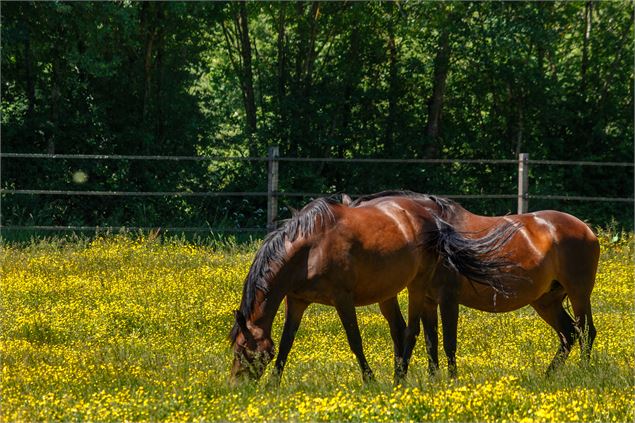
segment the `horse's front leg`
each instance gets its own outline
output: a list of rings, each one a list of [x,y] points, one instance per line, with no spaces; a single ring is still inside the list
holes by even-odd
[[[440,307],[443,335],[443,343],[448,362],[448,367],[450,378],[457,378],[456,354],[459,305],[456,298],[450,298],[441,302]]]
[[[345,296],[336,300],[335,306],[340,319],[344,327],[350,348],[355,355],[357,359],[361,369],[364,382],[374,381],[374,377],[373,373],[367,361],[363,352],[362,342],[357,320],[355,308],[354,304],[350,296]]]
[[[391,337],[393,341],[394,351],[394,383],[398,385],[405,375],[404,374],[403,354],[404,348],[404,338],[406,325],[400,309],[397,297],[393,297],[383,302],[379,303],[380,310],[389,324]]]
[[[304,312],[309,305],[307,302],[287,296],[285,302],[286,308],[284,325],[280,343],[279,352],[275,363],[274,372],[275,382],[279,383],[289,353],[292,346]]]

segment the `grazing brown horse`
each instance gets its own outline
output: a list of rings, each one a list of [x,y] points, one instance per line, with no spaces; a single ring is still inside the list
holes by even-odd
[[[422,311],[428,311],[426,299],[427,288],[440,266],[450,268],[477,284],[497,289],[502,272],[507,266],[507,261],[499,259],[494,253],[504,245],[517,230],[516,223],[502,222],[482,236],[465,237],[458,232],[445,216],[455,207],[450,201],[436,197],[404,192],[385,192],[351,201],[347,198],[342,204],[324,197],[311,202],[267,238],[257,253],[246,278],[240,308],[235,313],[236,320],[229,337],[234,347],[234,360],[231,372],[232,383],[244,377],[258,379],[274,355],[274,345],[271,336],[272,323],[282,300],[286,298],[286,314],[279,352],[275,365],[275,374],[280,378],[304,311],[311,302],[334,306],[344,327],[350,347],[358,360],[365,382],[374,376],[364,355],[354,307],[377,303],[389,324],[395,355],[395,379],[402,377],[405,325],[396,297],[399,292],[407,287],[413,300],[409,307],[412,330],[408,331],[408,345],[413,346]]]
[[[430,372],[434,372],[438,367],[437,342],[437,308],[440,308],[443,332],[443,344],[447,357],[450,374],[456,377],[456,362],[455,358],[459,304],[489,312],[508,312],[530,304],[536,311],[558,334],[561,344],[546,372],[551,372],[567,358],[576,339],[579,338],[583,360],[588,361],[596,332],[592,318],[590,298],[594,285],[600,249],[597,238],[587,225],[571,215],[555,211],[545,211],[500,217],[486,217],[472,214],[456,203],[448,201],[441,217],[455,230],[466,236],[483,236],[496,231],[502,226],[512,224],[518,229],[496,254],[509,264],[493,284],[472,284],[461,272],[460,263],[446,262],[450,265],[438,266],[425,282],[423,290],[409,291],[409,308],[408,329],[405,341],[404,361],[405,371],[419,331],[419,318],[423,322]],[[569,297],[572,306],[573,318],[563,309],[563,299]]]

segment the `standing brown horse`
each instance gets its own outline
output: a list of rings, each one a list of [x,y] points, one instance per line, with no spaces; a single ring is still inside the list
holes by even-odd
[[[561,344],[547,371],[551,372],[567,358],[576,339],[579,338],[583,360],[588,361],[596,332],[592,318],[590,298],[594,285],[600,249],[597,238],[585,223],[570,215],[555,211],[546,211],[500,217],[486,217],[472,214],[456,203],[447,201],[442,217],[450,227],[464,235],[481,236],[497,231],[502,226],[512,224],[519,228],[495,255],[506,260],[509,265],[505,271],[499,274],[496,283],[474,285],[461,272],[461,264],[446,259],[447,266],[437,266],[424,283],[422,290],[409,290],[409,315],[404,356],[405,371],[419,331],[419,319],[423,322],[430,372],[434,372],[438,367],[437,342],[437,309],[440,308],[443,332],[443,342],[451,375],[456,377],[456,341],[459,304],[489,312],[505,312],[514,310],[529,304],[558,334]],[[563,309],[563,299],[568,296],[571,302],[574,319]]]
[[[494,253],[503,246],[518,229],[515,223],[503,222],[480,237],[464,237],[444,218],[455,206],[447,200],[431,196],[400,192],[385,192],[342,204],[330,199],[318,199],[310,203],[280,228],[268,236],[257,253],[245,281],[240,309],[235,312],[236,321],[229,337],[234,346],[234,359],[230,379],[235,382],[244,376],[257,380],[274,356],[274,346],[271,336],[272,323],[282,300],[286,298],[286,316],[275,368],[276,375],[280,378],[304,311],[311,302],[334,306],[344,327],[350,347],[359,362],[364,380],[373,379],[372,371],[364,355],[354,307],[377,303],[389,324],[395,355],[395,378],[399,379],[405,366],[403,360],[405,324],[395,296],[407,286],[411,295],[410,318],[412,330],[408,331],[407,353],[411,352],[422,315],[429,281],[437,274],[437,268],[445,266],[475,282],[496,290],[502,271],[508,266],[507,261],[499,258]]]

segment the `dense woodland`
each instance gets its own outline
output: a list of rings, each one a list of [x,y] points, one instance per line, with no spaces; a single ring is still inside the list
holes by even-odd
[[[278,145],[284,157],[515,159],[519,152],[529,152],[531,159],[633,162],[633,1],[588,2],[144,2],[116,1],[112,2],[3,2],[1,8],[2,153],[267,156],[267,146]],[[2,158],[2,187],[6,189],[44,189],[114,191],[266,191],[266,162],[232,161],[191,162],[118,160],[28,159]],[[265,227],[265,197],[110,197],[2,194],[2,225],[97,225]],[[281,191],[361,194],[387,189],[405,189],[438,194],[515,194],[517,178],[514,164],[426,164],[280,163]],[[633,168],[533,165],[530,176],[531,194],[618,197],[633,197]],[[533,200],[529,209],[553,208],[571,212],[596,225],[606,225],[613,219],[632,228],[633,203]],[[490,214],[514,212],[516,201],[483,198],[461,201],[475,212]],[[280,205],[297,207],[310,198],[282,197]],[[81,170],[88,178],[73,178]]]

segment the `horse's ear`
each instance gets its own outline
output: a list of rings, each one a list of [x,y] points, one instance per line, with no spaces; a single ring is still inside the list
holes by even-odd
[[[341,201],[343,205],[349,206],[352,202],[352,200],[350,196],[344,193],[342,193],[341,196]]]

